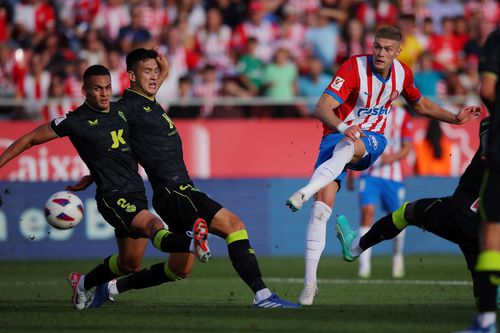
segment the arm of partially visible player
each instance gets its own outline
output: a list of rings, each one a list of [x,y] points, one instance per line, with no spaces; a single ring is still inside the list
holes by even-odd
[[[164,81],[168,76],[169,72],[169,64],[167,59],[166,56],[161,53],[157,50],[159,56],[155,59],[157,63],[160,70],[160,72],[158,78],[158,87],[160,87]]]
[[[78,191],[82,191],[89,187],[94,181],[93,177],[90,175],[86,175],[82,177],[77,184],[73,185],[67,185],[65,189],[69,191],[77,192]]]
[[[496,97],[496,87],[498,78],[496,74],[492,72],[482,72],[481,75],[480,96],[490,112],[493,108]]]
[[[354,141],[356,141],[359,137],[364,135],[361,129],[356,125],[348,127],[340,118],[336,116],[333,110],[340,106],[340,102],[327,93],[324,93],[316,105],[315,109],[315,113],[318,118],[328,127],[332,129],[337,130],[342,133],[347,137]]]
[[[468,106],[461,109],[458,114],[454,114],[447,110],[441,107],[435,103],[424,97],[421,97],[418,101],[410,104],[414,111],[424,116],[449,123],[454,124],[462,124],[466,123],[472,119],[478,117],[481,112],[481,106]]]
[[[395,153],[391,155],[385,154],[382,155],[380,159],[382,164],[389,164],[403,159],[406,158],[411,150],[412,145],[411,141],[403,141],[402,144],[401,149]]]
[[[32,146],[42,144],[57,138],[58,137],[52,130],[49,123],[45,123],[34,130],[24,135],[18,139],[7,148],[0,156],[0,168],[4,166],[8,162],[16,157],[21,154]]]

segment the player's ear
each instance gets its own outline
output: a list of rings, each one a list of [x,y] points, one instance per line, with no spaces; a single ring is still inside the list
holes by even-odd
[[[132,71],[128,71],[128,75],[130,83],[131,82],[135,82],[136,80],[135,73]]]
[[[85,84],[83,85],[82,86],[81,91],[82,95],[86,97],[87,96],[87,92]]]

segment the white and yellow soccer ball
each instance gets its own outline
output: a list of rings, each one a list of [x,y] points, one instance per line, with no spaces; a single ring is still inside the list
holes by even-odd
[[[77,195],[67,191],[61,191],[52,195],[47,201],[44,208],[46,220],[54,228],[63,230],[75,227],[83,219],[84,207],[82,201]]]

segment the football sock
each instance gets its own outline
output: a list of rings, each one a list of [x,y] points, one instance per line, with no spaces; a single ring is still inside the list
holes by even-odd
[[[251,247],[249,242],[248,235],[246,230],[240,230],[230,234],[226,237],[226,241],[228,249],[229,257],[235,270],[243,281],[251,288],[254,293],[267,288],[262,278],[260,269],[254,251]]]
[[[496,311],[490,311],[488,312],[483,312],[478,314],[477,319],[480,327],[484,328],[495,323],[496,323]]]
[[[139,272],[128,275],[128,276],[118,280],[116,284],[117,292],[122,293],[125,291],[132,289],[141,289],[159,285],[168,282],[181,280],[182,278],[173,273],[168,267],[168,262],[156,264],[144,269]]]
[[[393,256],[398,256],[403,255],[404,241],[406,230],[403,230],[394,238],[393,243]]]
[[[354,145],[351,141],[343,140],[338,143],[335,147],[331,158],[317,167],[307,185],[299,190],[304,196],[305,201],[309,200],[310,198],[322,188],[335,180],[343,170],[346,164],[350,162],[354,155]]]
[[[500,252],[488,250],[490,251],[484,251],[479,254],[478,260],[476,266],[477,286],[478,284],[477,290],[479,299],[478,306],[480,312],[493,312],[497,310],[496,304],[497,290],[500,283]]]
[[[81,283],[83,279],[83,286],[85,290],[89,290],[93,287],[111,280],[117,277],[124,275],[121,271],[118,264],[118,254],[114,254],[106,258],[103,263],[97,266],[87,274],[86,273],[85,278],[80,280]]]
[[[272,295],[271,291],[267,288],[263,288],[265,289],[260,290],[255,294],[254,303],[257,303],[268,298]]]
[[[358,272],[359,276],[369,276],[371,272],[371,256],[372,252],[370,247],[360,254],[359,259],[359,268]],[[370,229],[370,227],[362,226],[359,229],[359,236],[361,237],[367,233]],[[357,253],[353,253],[353,255],[357,255]],[[350,250],[356,250],[354,249],[350,248],[352,249]]]
[[[384,240],[391,239],[398,235],[402,231],[397,228],[393,220],[393,216],[395,213],[387,215],[376,222],[365,235],[360,238],[359,243],[360,248],[364,250],[368,249]]]
[[[332,211],[330,207],[321,201],[315,201],[312,206],[310,218],[307,228],[305,242],[306,251],[305,256],[305,283],[316,283],[317,277],[317,269],[321,255],[324,249],[325,245],[327,221],[331,215]]]
[[[166,229],[159,229],[155,234],[152,240],[154,247],[164,252],[170,253],[175,252],[192,252],[192,245],[193,239],[185,235],[171,232]]]

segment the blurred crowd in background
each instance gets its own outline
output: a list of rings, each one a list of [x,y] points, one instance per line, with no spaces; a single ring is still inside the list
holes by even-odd
[[[118,97],[128,85],[124,56],[136,47],[156,48],[169,59],[170,73],[156,98],[174,118],[281,117],[308,117],[312,115],[314,103],[329,83],[337,67],[352,54],[371,53],[374,31],[381,25],[392,25],[400,28],[403,35],[402,52],[398,59],[412,68],[417,86],[424,95],[453,110],[465,105],[479,105],[477,68],[480,49],[487,36],[499,24],[499,3],[495,0],[368,0],[143,0],[0,0],[0,119],[26,119],[49,120],[66,112],[81,103],[82,72],[90,65],[101,64],[110,68],[114,95]],[[237,98],[226,103],[219,103],[222,97]]]

